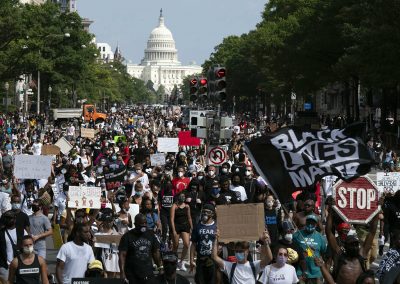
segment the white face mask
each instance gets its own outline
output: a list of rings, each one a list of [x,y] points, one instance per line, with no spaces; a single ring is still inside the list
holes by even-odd
[[[208,172],[209,177],[210,176],[214,176],[215,172],[216,171],[211,170],[209,171]]]
[[[34,250],[33,246],[28,246],[30,247],[23,247],[23,250],[24,254],[32,254]]]
[[[198,179],[201,180],[205,177],[203,176],[198,176]]]
[[[178,172],[178,176],[181,177],[185,176],[184,175],[184,173],[182,172]]]
[[[251,171],[245,171],[245,175],[248,176],[252,175],[251,174]]]
[[[293,238],[293,234],[285,234],[284,239],[289,242],[291,242]]]
[[[227,173],[228,171],[228,169],[226,168],[222,168],[222,173]]]

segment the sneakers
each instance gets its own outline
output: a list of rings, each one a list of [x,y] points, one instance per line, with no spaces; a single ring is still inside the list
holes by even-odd
[[[186,268],[184,263],[181,261],[179,263],[178,261],[177,268],[179,270],[185,272],[187,271],[187,268]]]

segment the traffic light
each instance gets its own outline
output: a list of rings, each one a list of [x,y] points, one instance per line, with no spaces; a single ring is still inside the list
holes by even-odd
[[[208,82],[207,78],[201,77],[198,81],[198,91],[200,98],[205,99],[207,98],[208,94]]]
[[[215,82],[214,80],[215,95],[218,101],[225,101],[227,97],[226,92],[226,88],[227,84],[226,83],[226,71],[225,67],[214,67],[214,74]]]
[[[194,102],[197,101],[198,95],[198,81],[197,77],[192,77],[189,82],[190,90],[190,100]]]

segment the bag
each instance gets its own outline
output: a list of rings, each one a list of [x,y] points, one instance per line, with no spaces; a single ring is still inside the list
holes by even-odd
[[[39,200],[40,199],[42,205],[46,207],[51,205],[51,198],[50,194],[46,191],[40,196]]]
[[[14,242],[9,233],[7,229],[5,229],[5,231],[10,241],[12,246],[13,252],[14,257],[18,257],[21,253],[17,246]]]

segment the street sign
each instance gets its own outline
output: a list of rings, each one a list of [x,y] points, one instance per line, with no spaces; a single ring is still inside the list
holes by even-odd
[[[356,179],[350,182],[346,182],[341,180],[335,184],[333,194],[335,201],[333,208],[344,221],[355,224],[368,224],[374,216],[380,212],[379,197],[378,189],[371,179],[365,176]]]
[[[226,147],[222,146],[210,146],[209,148],[207,158],[208,156],[208,165],[221,166],[227,159],[227,151]]]

